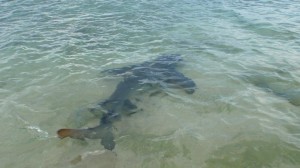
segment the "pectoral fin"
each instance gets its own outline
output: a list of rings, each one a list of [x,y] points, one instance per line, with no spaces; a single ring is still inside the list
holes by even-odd
[[[186,93],[190,94],[194,93],[195,89],[196,89],[196,85],[194,81],[189,78],[184,76],[182,73],[175,71],[171,72],[173,73],[166,74],[168,75],[166,79],[163,81],[169,84],[174,84],[176,86],[180,87],[184,89]]]
[[[127,110],[132,110],[137,109],[137,106],[134,104],[128,99],[127,98],[124,102],[124,108]]]

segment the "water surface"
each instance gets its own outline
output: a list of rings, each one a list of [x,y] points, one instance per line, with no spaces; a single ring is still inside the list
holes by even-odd
[[[300,5],[297,0],[251,1],[204,0],[126,1],[72,1],[2,0],[0,6],[0,125],[2,132],[0,139],[0,167],[107,167],[124,168],[143,167],[180,168],[184,167],[223,168],[263,168],[268,167],[295,168],[300,166],[300,92],[299,88],[300,84]],[[144,110],[115,124],[115,130],[117,145],[113,152],[104,150],[97,139],[84,142],[71,139],[60,140],[55,134],[58,129],[64,127],[84,127],[96,125],[99,121],[85,110],[96,103],[107,98],[114,90],[121,78],[102,75],[101,70],[140,63],[161,54],[182,54],[185,59],[177,69],[196,82],[198,88],[193,95],[186,94],[181,90],[169,88],[165,92],[151,97],[147,92],[136,95],[141,100],[137,105]]]

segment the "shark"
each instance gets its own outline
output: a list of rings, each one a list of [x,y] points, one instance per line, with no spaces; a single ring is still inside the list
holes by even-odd
[[[89,128],[76,129],[64,128],[57,130],[58,137],[62,139],[68,137],[81,140],[88,139],[101,139],[101,143],[105,149],[112,150],[116,147],[115,138],[113,134],[113,123],[119,120],[124,116],[130,115],[136,112],[137,107],[130,99],[131,95],[135,93],[139,89],[146,85],[152,87],[158,86],[162,88],[169,87],[175,87],[183,89],[188,94],[192,94],[195,92],[196,86],[195,82],[177,70],[177,64],[183,60],[182,55],[176,54],[171,54],[167,55],[162,55],[152,60],[143,62],[143,63],[112,69],[101,71],[104,73],[115,75],[119,75],[123,77],[123,80],[117,84],[116,88],[109,98],[97,104],[97,107],[89,109],[90,111],[100,118],[99,125]],[[103,112],[99,115],[97,112],[100,108]]]

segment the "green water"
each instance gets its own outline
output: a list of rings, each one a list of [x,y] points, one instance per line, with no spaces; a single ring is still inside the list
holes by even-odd
[[[2,0],[0,4],[0,115],[0,167],[47,167],[53,167],[158,168],[200,168],[296,168],[300,166],[300,69],[300,4],[297,0],[253,1],[206,0],[126,1],[62,1],[12,0]],[[137,104],[141,111],[114,124],[117,147],[112,151],[105,151],[99,140],[82,141],[71,139],[59,139],[56,135],[57,130],[64,127],[72,128],[94,126],[98,124],[99,119],[93,117],[86,109],[110,96],[121,78],[100,74],[102,70],[140,63],[162,54],[175,54],[181,54],[185,59],[177,69],[197,83],[196,93],[189,95],[179,89],[168,88],[162,93],[150,97],[147,91],[135,96],[141,100]]]

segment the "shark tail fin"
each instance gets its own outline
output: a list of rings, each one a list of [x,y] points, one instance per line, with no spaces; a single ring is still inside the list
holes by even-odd
[[[84,140],[85,138],[92,139],[101,139],[101,143],[104,147],[104,148],[109,150],[113,150],[115,146],[114,136],[111,129],[111,125],[107,125],[105,126],[101,125],[93,128],[83,129],[66,129],[68,128],[61,129],[57,131],[58,137],[62,139],[68,137],[76,139]]]
[[[79,139],[84,139],[84,135],[82,131],[78,129],[61,129],[57,131],[57,133],[59,137],[60,138],[62,139],[67,137]]]

